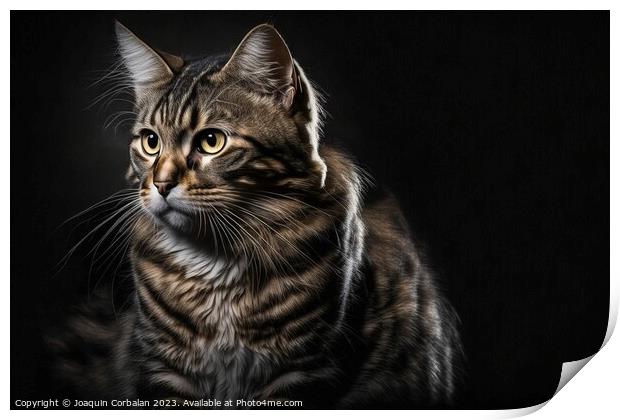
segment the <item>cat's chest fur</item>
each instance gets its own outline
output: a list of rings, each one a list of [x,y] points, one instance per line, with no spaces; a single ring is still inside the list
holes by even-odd
[[[236,325],[242,317],[237,302],[246,292],[244,285],[245,265],[243,261],[217,255],[212,255],[180,239],[166,237],[158,241],[157,247],[166,259],[166,267],[161,267],[162,277],[168,276],[168,281],[161,282],[160,289],[181,311],[185,312],[198,328],[205,327],[209,346],[218,349],[230,349],[240,346]]]
[[[159,254],[154,260],[137,256],[134,262],[137,275],[137,289],[141,288],[140,282],[147,284],[157,293],[160,306],[169,308],[156,314],[160,316],[180,317],[183,321],[171,320],[184,340],[184,345],[172,343],[156,350],[174,364],[179,370],[165,375],[156,374],[156,382],[164,381],[174,389],[197,397],[227,399],[249,398],[255,396],[275,368],[276,360],[264,352],[255,350],[238,332],[244,315],[242,307],[239,303],[247,292],[243,277],[247,275],[244,262],[211,255],[181,240],[163,237],[154,242],[153,251]]]

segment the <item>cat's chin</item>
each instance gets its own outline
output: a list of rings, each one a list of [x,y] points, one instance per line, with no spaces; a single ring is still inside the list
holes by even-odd
[[[174,230],[184,233],[191,231],[193,223],[191,218],[184,209],[178,207],[175,203],[173,197],[171,197],[167,200],[163,199],[159,194],[151,190],[150,200],[146,201],[144,204],[147,210],[161,223]]]
[[[163,212],[159,212],[156,216],[162,223],[173,229],[183,233],[187,233],[191,231],[192,227],[192,220],[188,215],[176,210],[169,208]]]

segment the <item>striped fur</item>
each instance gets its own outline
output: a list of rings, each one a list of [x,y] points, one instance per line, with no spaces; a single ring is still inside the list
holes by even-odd
[[[320,112],[314,90],[276,30],[264,24],[250,32],[230,59],[220,58],[186,62],[178,69],[167,66],[170,56],[160,56],[119,24],[117,30],[125,63],[135,84],[137,118],[130,147],[131,165],[128,178],[139,187],[140,212],[134,223],[130,258],[135,282],[134,303],[120,319],[89,330],[91,335],[100,330],[114,345],[93,362],[104,368],[82,372],[79,365],[62,356],[59,372],[87,381],[89,397],[154,397],[240,399],[291,399],[304,401],[304,407],[409,407],[448,404],[453,396],[460,349],[453,312],[441,296],[419,250],[411,240],[406,223],[393,197],[366,192],[364,178],[347,154],[327,145],[319,146]],[[207,155],[196,150],[195,137],[207,128],[216,128],[227,135],[226,146],[217,154]],[[146,154],[141,143],[145,128],[157,134],[161,143],[158,154]],[[155,185],[163,179],[175,181],[165,198]],[[68,355],[67,340],[56,340],[57,346]],[[66,334],[80,335],[79,321]]]

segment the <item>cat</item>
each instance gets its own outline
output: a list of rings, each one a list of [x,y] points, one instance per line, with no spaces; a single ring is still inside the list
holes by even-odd
[[[455,313],[441,293],[420,249],[412,240],[404,217],[394,197],[371,186],[348,154],[320,140],[322,114],[317,92],[273,25],[263,24],[251,29],[231,55],[189,61],[152,48],[116,21],[119,53],[135,98],[136,117],[129,149],[128,179],[135,188],[130,256],[134,285],[131,304],[121,315],[112,316],[109,303],[92,304],[70,321],[61,335],[52,340],[57,359],[55,370],[75,395],[95,399],[130,398],[165,398],[178,403],[200,399],[262,401],[301,401],[304,408],[403,408],[448,406],[454,399],[462,355]]]

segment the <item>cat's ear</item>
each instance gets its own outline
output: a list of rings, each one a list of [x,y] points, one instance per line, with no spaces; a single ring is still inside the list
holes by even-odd
[[[327,167],[318,152],[321,127],[321,110],[320,103],[317,93],[299,65],[294,61],[284,40],[274,27],[266,24],[262,24],[254,28],[246,35],[222,70],[223,74],[235,78],[240,78],[251,85],[256,90],[264,94],[271,94],[288,110],[299,129],[298,133],[300,137],[309,147],[312,170],[317,174],[318,184],[322,187],[325,183]]]
[[[286,108],[291,108],[297,87],[297,77],[293,60],[290,52],[284,40],[273,26],[266,24],[261,24],[253,29],[246,35],[223,68],[222,72],[242,79],[252,84],[254,88],[263,93],[274,95]]]
[[[146,91],[166,82],[172,78],[175,72],[179,71],[183,67],[184,63],[182,58],[160,51],[155,50],[149,46],[139,38],[120,22],[116,21],[115,26],[116,34],[120,53],[122,60],[130,75],[136,96],[136,98],[140,98]]]

